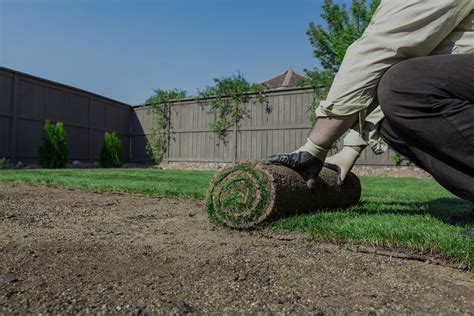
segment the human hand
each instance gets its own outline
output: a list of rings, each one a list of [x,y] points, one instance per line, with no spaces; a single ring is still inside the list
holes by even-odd
[[[326,158],[324,166],[328,168],[336,171],[338,176],[337,180],[337,184],[340,185],[343,183],[347,175],[352,169],[360,154],[357,150],[349,146],[344,146],[342,150],[338,153],[332,156]]]
[[[298,151],[290,153],[282,154],[277,154],[266,157],[265,160],[272,163],[276,163],[284,165],[293,169],[302,175],[306,179],[307,186],[310,190],[314,189],[316,184],[316,180],[323,166],[323,163],[320,159],[305,151]]]

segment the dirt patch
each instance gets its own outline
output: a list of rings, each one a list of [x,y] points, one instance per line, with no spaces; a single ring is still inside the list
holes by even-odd
[[[143,314],[157,312],[184,313],[259,312],[360,313],[377,312],[414,313],[474,313],[474,281],[471,274],[446,267],[414,261],[348,251],[339,246],[308,241],[297,234],[278,236],[269,231],[241,232],[216,227],[209,223],[200,201],[167,199],[127,194],[99,193],[35,186],[0,184],[0,314],[23,313],[108,313],[113,312]]]

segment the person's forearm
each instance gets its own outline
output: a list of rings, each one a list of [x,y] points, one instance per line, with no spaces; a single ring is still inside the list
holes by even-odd
[[[324,148],[330,148],[335,141],[344,134],[346,130],[350,128],[358,119],[358,113],[356,113],[346,116],[330,117],[318,118],[315,125],[312,130],[309,136],[310,140],[315,144]]]

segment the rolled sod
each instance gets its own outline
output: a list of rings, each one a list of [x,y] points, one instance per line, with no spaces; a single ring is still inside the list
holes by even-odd
[[[340,209],[349,207],[359,202],[361,194],[361,186],[358,177],[352,173],[348,174],[343,184],[338,187],[336,172],[327,168],[323,168],[313,190],[308,189],[303,176],[290,168],[280,165],[276,165],[263,161],[247,161],[225,169],[215,175],[210,184],[205,201],[205,209],[211,221],[217,224],[240,229],[251,228],[260,224],[266,220],[288,215],[318,211],[324,209]]]

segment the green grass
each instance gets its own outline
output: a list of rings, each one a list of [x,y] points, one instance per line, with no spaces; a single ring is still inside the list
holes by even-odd
[[[279,219],[271,223],[271,227],[293,230],[297,229],[306,231],[313,236],[331,239],[341,239],[378,245],[404,247],[430,252],[443,253],[449,256],[469,265],[474,273],[474,238],[460,235],[460,230],[467,229],[474,229],[474,222],[463,219],[464,215],[474,208],[473,204],[457,198],[445,190],[433,180],[429,179],[374,177],[361,177],[363,191],[362,202],[348,210],[305,214]]]
[[[335,211],[325,211],[282,218],[268,224],[273,228],[305,231],[315,237],[334,239],[343,239],[351,241],[390,246],[402,246],[430,252],[441,252],[469,265],[474,273],[474,238],[459,235],[461,229],[474,229],[474,223],[466,221],[462,216],[474,208],[473,204],[457,198],[438,185],[435,181],[428,179],[373,177],[362,177],[363,196],[360,204],[347,210]],[[189,197],[203,199],[213,172],[161,170],[162,169],[71,169],[53,170],[41,169],[19,170],[0,170],[0,181],[19,183],[37,183],[51,185],[109,191],[138,192],[169,197]]]
[[[135,192],[161,196],[166,197],[188,197],[202,199],[205,197],[206,191],[213,174],[213,172],[169,170],[164,170],[156,168],[138,168],[136,169],[129,168],[125,169],[40,169],[0,170],[0,181],[4,182],[23,183],[34,183],[50,185],[58,185],[70,188],[80,188],[107,191]]]

